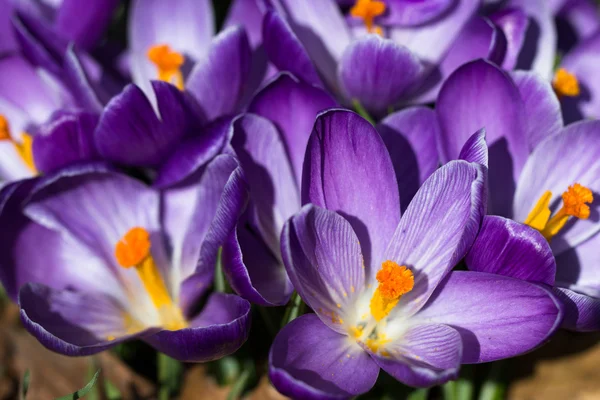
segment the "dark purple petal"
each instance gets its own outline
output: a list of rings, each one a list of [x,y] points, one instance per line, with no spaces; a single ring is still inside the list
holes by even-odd
[[[262,4],[262,0],[233,0],[230,5],[226,19],[223,26],[226,28],[233,26],[240,25],[245,29],[252,47],[255,48],[263,42],[262,33],[263,17]]]
[[[412,315],[422,307],[440,282],[465,254],[475,239],[485,212],[485,188],[483,166],[463,161],[452,161],[439,169],[428,178],[413,198],[396,229],[383,258],[379,262],[390,260],[411,269],[415,278],[413,290],[403,296],[395,309],[403,315]]]
[[[422,71],[422,66],[418,58],[413,55],[408,49],[395,43],[391,40],[382,38],[377,35],[370,35],[356,40],[346,49],[341,60],[338,72],[341,86],[349,100],[356,100],[368,110],[378,114],[385,112],[389,106],[393,106],[403,97],[410,88],[417,85]]]
[[[321,114],[316,120],[314,130],[309,141],[304,167],[302,191],[303,203],[311,203],[340,213],[350,222],[360,241],[368,276],[374,276],[379,267],[375,264],[383,261],[382,255],[400,219],[400,200],[393,166],[388,152],[379,134],[368,122],[353,112],[342,110],[333,110]]]
[[[245,31],[239,27],[225,29],[214,40],[205,58],[197,63],[191,73],[186,83],[186,90],[194,96],[207,120],[212,120],[219,117],[236,113],[240,107],[240,103],[248,83],[251,67],[251,49]]]
[[[524,103],[517,88],[508,76],[496,66],[483,60],[477,60],[461,67],[451,75],[441,89],[436,108],[441,126],[440,149],[443,162],[456,158],[467,139],[475,132],[482,128],[486,129],[486,137],[489,149],[489,185],[492,190],[490,200],[490,212],[495,214],[509,216],[511,212],[511,203],[516,181],[525,163],[529,152],[527,140],[527,123]]]
[[[528,215],[543,194],[547,191],[551,191],[552,197],[550,202],[553,210],[560,206],[561,196],[571,185],[578,183],[589,188],[594,193],[595,201],[590,204],[591,212],[588,220],[574,219],[563,228],[550,242],[555,255],[578,245],[600,231],[600,225],[597,221],[600,217],[600,161],[599,153],[600,121],[584,121],[569,125],[559,134],[548,138],[541,143],[530,156],[518,182],[513,206],[514,210],[515,220],[522,222],[526,220]]]
[[[97,0],[82,2],[79,0],[63,0],[58,9],[54,21],[54,29],[60,34],[84,49],[90,48],[94,46],[102,36],[111,20],[114,11],[119,2],[118,0]]]
[[[98,156],[93,141],[93,135],[98,119],[98,115],[86,112],[64,112],[54,116],[52,120],[38,129],[32,145],[34,159],[37,170],[44,173],[49,173],[69,165],[79,162],[97,160]]]
[[[300,82],[290,75],[285,73],[280,75],[267,86],[254,96],[252,102],[249,106],[248,111],[269,119],[278,129],[291,162],[297,181],[301,183],[302,169],[308,141],[318,114],[326,109],[335,107],[338,103],[326,92],[313,86]]]
[[[460,334],[450,326],[438,324],[423,324],[408,328],[401,338],[384,347],[389,356],[373,355],[375,362],[383,369],[395,378],[407,385],[415,387],[428,387],[443,383],[458,376],[462,355],[462,342]]]
[[[247,340],[250,328],[250,303],[235,295],[218,293],[214,293],[209,298],[201,313],[190,322],[190,327],[174,331],[163,330],[155,334],[147,336],[143,339],[160,351],[180,361],[189,362],[205,362],[215,360],[234,353]]]
[[[564,308],[564,319],[562,324],[562,328],[574,331],[587,332],[600,330],[600,299],[575,292],[569,289],[556,287],[552,291],[562,303]]]
[[[156,187],[163,188],[177,184],[184,180],[197,171],[205,167],[208,162],[224,149],[227,139],[232,135],[232,120],[229,118],[223,118],[215,121],[204,127],[198,135],[185,140],[178,147],[161,167],[158,172],[153,184]]]
[[[506,54],[501,65],[506,70],[512,70],[516,65],[520,51],[524,43],[527,30],[529,26],[529,20],[527,15],[522,9],[516,8],[503,9],[495,13],[490,16],[491,21],[502,29],[507,42]]]
[[[536,73],[525,71],[515,71],[510,74],[514,82],[519,90],[525,106],[525,111],[527,118],[527,136],[530,150],[532,150],[544,139],[558,133],[563,127],[563,122],[560,105],[557,97],[550,83],[542,78]]]
[[[462,148],[460,153],[458,159],[464,160],[470,162],[479,164],[487,168],[488,166],[488,149],[486,141],[486,133],[484,127],[470,137]]]
[[[94,354],[110,348],[126,340],[135,338],[145,335],[148,331],[139,332],[135,334],[126,334],[124,324],[123,311],[111,298],[91,292],[77,292],[69,290],[57,291],[41,284],[27,284],[20,290],[19,297],[20,313],[25,329],[46,347],[51,350],[69,356],[81,356]],[[109,340],[108,336],[116,336],[115,340]]]
[[[439,167],[439,156],[436,142],[439,135],[439,126],[435,112],[431,109],[426,107],[411,107],[390,115],[381,121],[376,127],[382,138],[388,150],[393,164],[401,199],[405,209],[422,183]]]
[[[334,399],[346,399],[369,391],[376,382],[379,372],[379,367],[361,347],[346,336],[333,331],[325,325],[313,314],[307,314],[296,319],[283,328],[279,333],[272,344],[269,356],[269,377],[279,392],[292,398],[317,400]]]
[[[498,216],[485,216],[480,232],[471,249],[467,255],[465,261],[470,270],[475,271],[493,273],[516,278],[535,283],[543,283],[553,287],[556,274],[556,264],[551,250],[545,238],[536,230],[526,225]]]
[[[265,50],[270,62],[274,64],[280,71],[289,71],[299,78],[308,83],[319,86],[324,86],[306,50],[303,46],[287,23],[275,12],[271,11],[266,14],[263,21],[263,43]]]
[[[563,316],[562,307],[547,289],[518,279],[480,272],[462,271],[455,271],[450,273],[445,281],[441,283],[424,308],[413,317],[416,321],[421,320],[431,323],[447,324],[455,328],[461,334],[463,342],[463,363],[474,363],[487,362],[515,356],[533,349],[542,344],[559,328]]]
[[[353,305],[365,286],[365,271],[359,241],[348,221],[335,212],[311,205],[305,205],[302,210],[287,222],[282,233],[281,245],[282,257],[289,277],[300,296],[317,314],[328,327],[343,334],[347,329],[342,323],[348,313],[354,313]]]
[[[99,99],[109,96],[103,91],[91,82],[87,72],[84,68],[78,54],[73,47],[69,47],[65,55],[64,62],[64,69],[65,81],[75,101],[79,107],[92,112],[101,113],[103,106]]]
[[[414,26],[424,24],[441,17],[448,11],[455,6],[456,0],[438,0],[428,1],[398,0],[388,0],[387,4],[388,14],[381,20],[387,25]]]
[[[3,11],[0,15],[0,54],[8,54],[19,51],[19,46],[12,28],[11,19],[13,15],[13,6],[12,2],[7,0],[3,0],[2,3]]]
[[[176,87],[165,82],[156,81],[152,82],[157,99],[161,120],[157,115],[149,100],[139,87],[132,85],[128,85],[121,94],[115,97],[109,102],[100,118],[95,134],[95,143],[100,155],[111,161],[125,165],[142,166],[155,166],[160,164],[175,150],[190,128],[191,123],[185,97]]]

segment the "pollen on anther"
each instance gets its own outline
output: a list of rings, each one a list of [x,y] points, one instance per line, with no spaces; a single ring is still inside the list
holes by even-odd
[[[151,245],[148,231],[140,227],[134,227],[127,232],[115,246],[115,257],[119,265],[125,268],[133,267],[136,266],[148,257]]]
[[[7,140],[11,139],[10,131],[10,127],[7,119],[2,115],[0,115],[0,140]]]
[[[559,68],[555,74],[554,79],[552,84],[556,94],[560,97],[564,96],[569,97],[574,97],[580,95],[580,89],[578,81],[575,75],[571,73],[564,68]]]
[[[563,206],[567,215],[573,216],[582,219],[587,219],[590,214],[590,209],[587,204],[593,202],[593,195],[590,189],[577,183],[568,187],[568,190],[562,194]]]
[[[394,299],[412,290],[414,283],[413,272],[404,266],[400,266],[395,262],[388,260],[383,263],[381,268],[377,273],[376,278],[379,283],[378,290],[384,298],[390,299]]]

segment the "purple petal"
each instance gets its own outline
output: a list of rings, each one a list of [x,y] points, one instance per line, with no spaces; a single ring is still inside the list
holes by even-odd
[[[465,261],[470,270],[475,271],[492,273],[516,278],[535,283],[543,283],[553,287],[556,273],[556,264],[551,250],[545,238],[536,230],[520,223],[499,216],[485,216],[480,232],[471,249],[467,255]]]
[[[483,167],[463,161],[452,161],[439,169],[428,178],[413,198],[396,229],[383,258],[379,262],[391,260],[401,265],[405,265],[413,271],[415,279],[413,290],[403,296],[395,309],[404,315],[414,314],[422,307],[440,282],[465,254],[475,239],[485,212],[485,187]]]
[[[557,288],[553,288],[553,292],[562,303],[564,307],[564,312],[565,316],[562,324],[562,328],[574,331],[587,332],[600,330],[600,299],[581,294],[565,288]]]
[[[456,0],[438,0],[428,1],[398,0],[388,0],[387,5],[389,11],[387,15],[383,18],[383,22],[388,25],[412,26],[425,24],[443,16],[443,14],[449,11],[452,7],[456,6]]]
[[[258,228],[263,238],[272,250],[276,251],[279,247],[279,238],[284,222],[301,208],[299,189],[283,143],[276,128],[268,119],[252,114],[246,114],[235,122],[232,144],[248,181],[250,192],[254,201]]]
[[[450,325],[460,332],[463,342],[463,363],[474,363],[487,362],[515,356],[531,350],[545,342],[559,327],[563,315],[561,306],[547,289],[518,279],[480,272],[456,271],[450,273],[447,278],[438,288],[427,304],[414,318],[419,320]]]
[[[126,165],[141,166],[155,166],[163,162],[165,158],[171,154],[191,128],[198,125],[193,123],[187,107],[185,96],[174,86],[164,82],[154,81],[152,85],[158,101],[158,108],[162,121],[156,114],[150,102],[141,89],[133,85],[128,85],[121,94],[112,99],[108,104],[102,114],[95,133],[95,143],[100,154],[110,161]]]
[[[463,27],[471,18],[476,12],[480,5],[480,0],[465,0],[456,2],[456,6],[444,17],[420,27],[396,27],[391,29],[390,36],[392,40],[401,45],[406,46],[417,58],[431,66],[437,65],[447,52]]]
[[[307,314],[296,319],[283,328],[279,333],[272,344],[269,356],[269,378],[280,393],[295,398],[320,400],[329,399],[346,399],[367,392],[375,385],[379,372],[379,368],[367,353],[352,340],[331,330],[313,314]]]
[[[462,351],[462,343],[460,334],[454,329],[446,325],[437,324],[423,324],[409,328],[400,339],[393,342],[384,349],[391,355],[387,357],[372,354],[376,363],[383,369],[395,378],[407,385],[415,387],[427,387],[444,383],[449,380],[457,378],[461,363]]]
[[[13,15],[13,5],[11,1],[7,0],[3,0],[1,6],[3,11],[0,15],[0,54],[8,54],[19,51],[19,45],[16,39],[11,23],[11,19]]]
[[[103,88],[98,88],[98,85],[91,82],[87,72],[83,66],[82,61],[80,57],[73,47],[69,47],[64,58],[65,81],[68,85],[68,87],[73,96],[74,100],[80,107],[91,112],[101,113],[104,105],[100,102],[100,98],[104,98],[108,96]]]
[[[90,292],[78,292],[67,290],[58,291],[40,284],[26,284],[19,293],[19,304],[21,308],[21,319],[27,331],[35,337],[43,345],[53,351],[70,356],[81,356],[94,354],[110,348],[126,340],[140,336],[146,333],[127,334],[122,309],[110,298]],[[109,340],[108,336],[117,336],[116,340]]]
[[[396,104],[406,93],[412,87],[418,84],[422,70],[422,66],[419,60],[406,48],[395,43],[391,40],[382,38],[377,35],[369,35],[354,41],[346,50],[340,62],[338,73],[341,85],[348,99],[357,101],[368,110],[378,114],[384,112],[387,108]]]
[[[552,248],[555,256],[567,249],[576,246],[589,238],[600,230],[600,225],[598,221],[600,209],[600,200],[597,195],[600,191],[600,159],[597,146],[600,132],[600,121],[585,121],[569,125],[558,135],[548,138],[539,145],[530,156],[518,182],[514,203],[514,219],[521,222],[525,220],[542,195],[547,191],[552,191],[551,205],[558,205],[562,193],[566,191],[570,185],[578,183],[587,187],[594,193],[595,201],[590,205],[591,211],[590,218],[586,220],[574,220],[563,228],[551,241]]]
[[[439,126],[435,112],[431,109],[424,107],[411,107],[390,115],[381,121],[376,127],[382,138],[388,150],[393,164],[401,199],[406,207],[420,186],[437,168],[439,164],[439,157],[436,140],[439,135]]]
[[[600,22],[597,17],[597,6],[593,1],[587,0],[571,0],[569,1],[564,1],[560,10],[554,10],[555,14],[559,11],[557,17],[564,19],[568,22],[570,29],[574,30],[578,39],[585,39],[600,29]]]
[[[343,333],[348,330],[342,325],[347,313],[353,312],[352,306],[365,285],[365,271],[359,241],[348,221],[335,212],[311,205],[305,205],[302,210],[287,222],[282,233],[281,251],[288,275],[295,288],[304,301],[313,309],[325,324],[335,331]]]
[[[33,154],[37,170],[45,173],[49,173],[74,163],[99,159],[93,141],[93,135],[98,119],[98,115],[85,112],[63,112],[55,116],[49,123],[45,124],[38,130],[33,142]]]
[[[237,113],[249,79],[251,67],[251,49],[245,32],[242,28],[236,27],[224,30],[215,38],[207,55],[204,59],[195,65],[186,83],[186,90],[190,92],[198,102],[203,113],[207,120],[212,120],[219,117]]]
[[[190,327],[175,331],[163,330],[155,334],[147,336],[143,339],[160,351],[180,361],[189,362],[205,362],[215,360],[234,353],[247,340],[250,328],[250,303],[235,295],[218,293],[214,293],[209,298],[202,312],[190,322]]]
[[[93,47],[105,32],[105,30],[110,22],[114,11],[119,2],[118,0],[97,0],[82,2],[79,0],[63,0],[58,8],[54,23],[54,29],[60,34],[72,41],[80,47],[84,49]]]
[[[530,150],[532,150],[541,142],[546,138],[559,132],[563,127],[563,122],[560,105],[557,97],[550,83],[535,73],[526,71],[515,71],[510,74],[514,82],[519,90],[525,106],[525,112],[527,116],[527,136]]]
[[[223,119],[219,119],[204,127],[198,136],[190,138],[182,142],[162,166],[158,171],[157,176],[154,181],[154,187],[163,188],[177,184],[184,180],[202,168],[224,148],[227,140],[232,135],[232,121],[229,117]]]
[[[600,270],[598,266],[600,262],[600,253],[597,251],[600,239],[600,235],[597,234],[575,247],[567,250],[556,256],[556,264],[557,268],[556,281],[556,286],[578,289],[579,287],[584,293],[586,288],[590,289],[588,294],[595,294],[595,292],[600,286]]]
[[[373,268],[375,264],[383,261],[382,254],[400,219],[400,201],[393,166],[388,152],[380,136],[368,122],[353,112],[342,110],[333,110],[321,114],[316,120],[314,130],[309,141],[304,167],[302,191],[303,203],[311,203],[340,213],[350,222],[360,241],[368,276],[374,276],[379,267]]]
[[[261,44],[263,40],[262,36],[263,14],[261,0],[233,0],[229,8],[228,13],[223,26],[226,28],[233,26],[239,25],[243,27],[248,35],[249,40],[252,47],[255,48]]]
[[[324,86],[320,78],[311,59],[303,45],[286,22],[275,12],[271,11],[266,14],[263,23],[263,42],[265,50],[270,62],[274,64],[279,70],[290,72],[307,83],[319,86]]]
[[[509,8],[496,12],[489,17],[495,25],[499,26],[502,30],[506,39],[507,46],[506,53],[502,66],[505,70],[513,70],[517,64],[518,56],[524,43],[527,30],[529,26],[529,20],[527,15],[522,9],[516,8]]]
[[[286,74],[281,74],[254,97],[252,102],[249,106],[248,111],[269,119],[278,129],[291,162],[297,182],[301,182],[302,170],[307,144],[314,125],[315,120],[318,114],[326,109],[335,107],[338,103],[326,92],[313,86],[297,81],[293,76]]]
[[[510,215],[510,206],[516,181],[528,156],[527,131],[525,108],[518,89],[504,72],[492,64],[479,59],[461,67],[450,76],[441,89],[436,107],[441,129],[440,145],[441,157],[443,162],[456,158],[470,135],[484,127],[489,148],[489,178],[491,191],[491,213],[502,215]]]
[[[484,127],[470,137],[462,148],[460,153],[458,159],[464,160],[470,162],[479,164],[487,168],[488,166],[488,149],[486,141],[486,133]]]

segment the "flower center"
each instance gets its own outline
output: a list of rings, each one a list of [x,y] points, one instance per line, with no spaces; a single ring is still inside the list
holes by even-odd
[[[160,44],[152,46],[148,51],[147,54],[148,59],[154,64],[156,65],[158,72],[158,79],[173,84],[181,90],[184,88],[183,76],[180,69],[185,60],[183,55],[171,49],[169,45],[165,44]]]
[[[578,81],[575,75],[563,68],[559,68],[555,74],[554,79],[552,84],[555,92],[559,98],[562,97],[577,97],[580,93],[580,89]]]
[[[551,191],[546,191],[540,198],[528,216],[524,223],[541,232],[544,237],[549,241],[562,229],[570,217],[575,217],[581,219],[587,219],[591,213],[588,204],[593,202],[593,195],[591,190],[586,187],[576,183],[568,188],[562,195],[563,205],[550,219],[551,213],[549,205],[552,195]]]
[[[381,268],[377,273],[376,278],[379,284],[370,302],[370,310],[373,317],[378,322],[387,316],[400,300],[401,296],[411,291],[414,286],[414,277],[412,272],[405,266],[400,266],[395,262],[388,260],[383,263]]]
[[[159,312],[161,324],[165,329],[174,330],[185,328],[187,324],[179,308],[173,302],[152,256],[150,252],[151,246],[150,235],[144,228],[138,227],[134,227],[127,232],[115,246],[115,256],[119,265],[124,268],[135,268],[139,277],[142,282],[154,305]]]
[[[35,166],[33,155],[32,146],[33,140],[31,136],[27,133],[23,132],[22,135],[22,140],[23,141],[19,142],[13,139],[10,130],[10,126],[7,119],[2,115],[0,113],[0,140],[7,140],[11,142],[14,146],[17,152],[23,161],[27,166],[33,173],[37,174],[37,170]]]
[[[382,35],[382,27],[374,25],[374,19],[384,13],[386,9],[386,5],[383,1],[371,0],[357,0],[355,4],[350,10],[350,14],[354,17],[363,19],[365,25],[369,33],[374,33]]]

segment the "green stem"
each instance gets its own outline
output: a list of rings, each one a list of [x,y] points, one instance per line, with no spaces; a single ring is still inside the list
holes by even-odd
[[[458,400],[457,395],[457,386],[455,381],[449,381],[442,386],[444,400]]]
[[[490,370],[486,379],[482,386],[481,391],[479,396],[479,400],[502,400],[504,397],[506,389],[506,384],[503,378],[504,368],[506,365],[505,359],[504,361],[499,361],[492,363]]]
[[[222,256],[221,258],[222,252],[222,248],[219,248],[217,258],[215,269],[215,280],[214,284],[215,288],[215,291],[224,293],[226,290],[226,285],[224,276],[222,268]]]
[[[459,378],[456,382],[456,395],[458,400],[469,400],[473,399],[474,388],[473,381],[473,366],[469,365],[464,365],[461,369],[461,373]]]
[[[357,99],[353,100],[353,105],[356,112],[370,123],[375,126],[375,123],[373,119],[366,110],[360,103]]]
[[[290,301],[286,309],[284,316],[282,320],[281,329],[304,312],[304,304],[301,299],[297,292],[294,292]]]
[[[227,400],[235,400],[240,399],[249,381],[252,376],[253,370],[253,366],[250,362],[246,362],[244,366],[243,372],[239,376],[235,383],[233,385],[227,397]]]
[[[408,395],[406,399],[409,400],[427,400],[427,399],[429,392],[429,388],[424,388],[420,389],[417,389],[413,391]]]
[[[164,354],[159,352],[157,355],[157,359],[158,377],[159,387],[158,400],[167,400],[176,392],[179,385],[179,378],[182,371],[182,367],[181,363]]]

